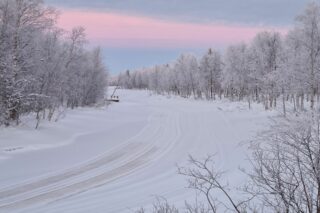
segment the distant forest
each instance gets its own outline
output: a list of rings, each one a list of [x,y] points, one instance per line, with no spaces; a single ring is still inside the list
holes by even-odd
[[[294,105],[294,109],[298,111],[304,110],[309,105],[313,110],[319,101],[320,71],[320,9],[318,3],[310,3],[302,14],[297,16],[294,27],[284,36],[277,32],[261,32],[249,43],[242,43],[230,46],[222,53],[211,48],[198,60],[193,54],[182,54],[177,60],[172,63],[160,65],[131,72],[127,71],[119,76],[119,82],[122,87],[127,88],[149,89],[161,94],[173,94],[185,97],[204,98],[210,100],[225,97],[235,100],[246,100],[250,106],[251,102],[263,103],[266,109],[275,108],[279,101],[283,106],[283,113],[286,114],[286,102],[290,101]]]

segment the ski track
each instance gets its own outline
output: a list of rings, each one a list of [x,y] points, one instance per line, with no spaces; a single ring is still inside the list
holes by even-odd
[[[175,164],[185,162],[187,155],[192,154],[196,156],[202,156],[208,154],[218,153],[219,166],[224,168],[233,163],[232,169],[238,166],[230,155],[228,156],[229,149],[237,149],[237,143],[241,137],[237,133],[229,118],[220,110],[215,109],[205,102],[203,109],[199,109],[200,103],[191,103],[189,108],[183,99],[177,106],[170,100],[162,99],[167,104],[161,104],[161,101],[149,102],[136,102],[132,103],[153,109],[147,123],[140,132],[101,155],[66,170],[62,171],[39,178],[35,178],[23,183],[18,183],[0,190],[0,212],[120,212],[124,212],[151,202],[150,193],[158,194],[156,190],[158,182],[160,187],[164,186],[159,192],[170,197],[174,200],[183,200],[187,196],[181,182],[175,187],[169,187],[165,185],[169,180],[177,178]],[[145,192],[126,203],[121,202],[121,199],[108,200],[108,196],[117,195],[132,191],[122,198],[125,200],[141,188],[144,188]],[[87,192],[91,198],[91,203],[85,199]],[[232,141],[231,145],[224,145],[223,141]],[[227,131],[227,135],[223,136],[221,131]],[[102,210],[105,204],[105,211],[99,211],[99,206]],[[215,112],[214,117],[208,115]],[[104,192],[98,190],[105,188]],[[154,169],[158,166],[158,172]],[[103,193],[105,197],[101,198]]]

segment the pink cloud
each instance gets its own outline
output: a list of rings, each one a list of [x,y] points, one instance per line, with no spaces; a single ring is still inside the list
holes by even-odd
[[[166,48],[171,47],[175,48],[180,47],[205,47],[230,44],[249,40],[253,38],[258,32],[266,30],[274,30],[282,33],[286,33],[286,29],[281,29],[262,27],[254,27],[220,24],[203,24],[185,23],[159,20],[150,18],[124,15],[113,13],[108,13],[85,11],[64,10],[57,24],[63,28],[69,30],[76,26],[82,26],[86,28],[86,32],[89,40],[95,44],[111,47],[132,47],[143,48],[154,47],[159,48],[163,47]]]

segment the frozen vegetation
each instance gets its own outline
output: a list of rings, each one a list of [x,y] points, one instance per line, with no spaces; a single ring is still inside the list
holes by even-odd
[[[74,108],[80,106],[86,106],[94,104],[104,97],[107,80],[107,72],[102,62],[100,49],[96,48],[90,51],[85,48],[86,40],[84,27],[76,27],[70,32],[66,32],[58,28],[55,24],[58,13],[55,9],[45,6],[41,0],[0,0],[0,125],[8,126],[14,124],[19,124],[21,116],[32,113],[36,114],[38,122],[35,127],[38,127],[40,120],[46,119],[51,121],[53,115],[61,108]]]
[[[301,111],[307,108],[315,109],[316,102],[319,102],[320,68],[320,8],[318,3],[309,3],[302,14],[297,16],[294,27],[285,35],[275,32],[261,32],[249,43],[243,43],[230,46],[223,53],[209,48],[206,54],[199,59],[190,53],[183,54],[173,62],[130,72],[129,70],[119,76],[118,80],[112,83],[126,88],[149,89],[161,94],[173,94],[188,98],[204,99],[213,100],[224,97],[234,100],[247,101],[249,108],[252,102],[262,103],[266,110],[274,108],[281,104],[283,113],[285,116],[287,102],[294,102],[294,110]]]

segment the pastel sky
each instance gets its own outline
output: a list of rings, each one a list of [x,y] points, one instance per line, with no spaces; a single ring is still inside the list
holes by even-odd
[[[172,61],[182,52],[192,52],[196,54],[202,54],[209,47],[223,50],[227,45],[252,39],[256,33],[266,30],[280,31],[284,35],[294,22],[294,17],[302,11],[308,0],[89,0],[46,0],[45,2],[58,8],[61,12],[58,25],[68,31],[75,26],[82,26],[86,28],[87,37],[92,45],[98,45],[103,48],[105,61],[109,68],[110,72],[114,74],[129,69],[133,69]]]

